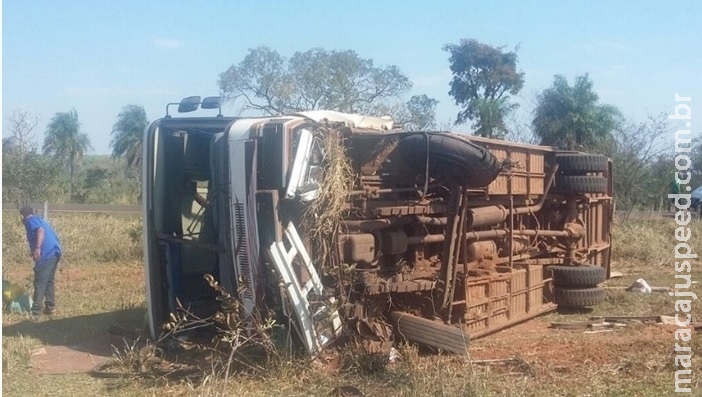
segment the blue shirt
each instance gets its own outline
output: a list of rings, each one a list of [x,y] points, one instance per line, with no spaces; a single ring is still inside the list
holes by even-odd
[[[56,255],[61,255],[61,247],[58,237],[52,227],[43,219],[35,215],[32,215],[26,219],[25,224],[26,234],[30,252],[33,252],[36,247],[38,229],[41,228],[44,230],[44,238],[41,247],[41,256],[38,261],[40,261]]]

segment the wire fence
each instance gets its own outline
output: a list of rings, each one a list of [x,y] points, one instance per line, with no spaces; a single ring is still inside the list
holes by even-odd
[[[35,213],[46,218],[52,213],[96,213],[113,214],[136,215],[141,214],[143,208],[139,205],[121,205],[99,204],[69,204],[47,203],[31,203],[27,204],[34,209]],[[19,211],[19,206],[15,204],[9,204],[3,203],[2,208],[3,212],[12,210]]]

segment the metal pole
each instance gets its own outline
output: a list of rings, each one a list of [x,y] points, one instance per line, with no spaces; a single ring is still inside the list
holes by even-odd
[[[508,246],[509,252],[509,267],[512,268],[513,266],[513,257],[514,223],[514,211],[513,188],[513,176],[510,170],[508,181],[509,208],[509,242]]]

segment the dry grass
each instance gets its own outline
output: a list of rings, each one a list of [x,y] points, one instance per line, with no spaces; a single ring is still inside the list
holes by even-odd
[[[3,313],[3,394],[15,396],[64,395],[100,395],[105,393],[105,387],[103,383],[86,375],[40,376],[32,374],[28,367],[30,352],[44,345],[69,345],[82,343],[106,332],[110,325],[118,323],[135,328],[143,326],[145,311],[145,290],[139,243],[129,238],[128,233],[140,220],[136,217],[76,214],[51,215],[50,222],[59,233],[64,250],[64,254],[56,280],[58,313],[51,319],[42,319],[38,323],[32,322],[24,315]],[[30,287],[32,280],[32,265],[29,258],[22,225],[15,211],[3,211],[2,227],[3,255],[2,265],[3,277]]]
[[[339,132],[335,129],[319,125],[315,134],[316,143],[321,147],[324,154],[324,175],[318,190],[318,196],[305,211],[303,221],[310,241],[317,245],[317,262],[322,263],[331,263],[331,247],[335,246],[336,241],[328,244],[330,237],[334,236],[341,220],[354,179],[353,171]]]
[[[674,313],[674,299],[666,294],[634,294],[610,288],[607,302],[590,312],[549,314],[496,334],[471,342],[471,358],[517,358],[504,365],[474,365],[469,358],[444,355],[425,355],[410,347],[400,347],[401,360],[386,366],[360,363],[345,366],[339,352],[330,352],[318,360],[292,359],[274,363],[266,370],[232,376],[228,383],[217,377],[206,377],[199,381],[153,381],[133,380],[105,381],[85,374],[63,375],[36,375],[28,368],[30,352],[43,345],[74,344],[104,333],[111,324],[118,323],[126,329],[142,327],[145,312],[143,270],[137,254],[138,244],[128,237],[138,218],[83,215],[62,215],[51,218],[66,247],[65,268],[57,280],[59,313],[54,319],[33,323],[21,316],[3,313],[3,396],[81,395],[112,396],[218,396],[229,395],[252,396],[327,396],[337,387],[351,385],[371,396],[659,396],[673,394],[673,328],[650,325],[635,325],[609,333],[589,335],[578,331],[551,330],[547,325],[553,321],[571,321],[595,315],[646,315]],[[656,285],[671,286],[675,283],[673,263],[674,223],[672,219],[621,222],[615,226],[614,269],[626,274],[623,278],[609,280],[607,287],[624,287],[640,276]],[[5,213],[3,219],[3,274],[16,282],[30,280],[31,266],[28,260],[22,230],[16,216]],[[696,253],[702,251],[702,224],[695,224],[690,241]],[[699,260],[693,262],[693,280],[702,281],[702,271]],[[690,343],[696,353],[702,351],[702,339],[696,334]],[[696,357],[694,364],[698,391],[702,361]],[[694,301],[693,314],[702,319],[702,302]],[[694,290],[702,297],[700,285],[695,283]],[[369,360],[362,355],[356,355],[355,360]]]
[[[314,224],[310,225],[313,232],[322,235],[329,235],[336,230],[346,204],[349,193],[354,181],[354,174],[341,137],[338,131],[330,128],[320,127],[317,131],[315,138],[321,147],[324,154],[323,165],[324,173],[317,197],[310,205],[308,211],[315,220]]]

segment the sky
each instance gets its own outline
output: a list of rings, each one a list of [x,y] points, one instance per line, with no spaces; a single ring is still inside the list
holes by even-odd
[[[554,75],[563,74],[571,83],[576,76],[588,73],[601,102],[614,105],[632,122],[643,122],[649,114],[673,113],[675,94],[692,97],[693,120],[702,96],[702,2],[618,1],[411,1],[273,1],[259,0],[217,1],[93,1],[5,0],[2,4],[2,136],[8,137],[6,117],[17,108],[40,118],[35,139],[40,148],[46,126],[56,113],[77,110],[82,131],[88,134],[93,148],[87,154],[108,154],[111,130],[122,107],[131,104],[143,105],[150,121],[164,116],[166,104],[191,95],[218,95],[218,75],[243,60],[249,49],[265,45],[289,58],[296,52],[318,47],[330,50],[353,50],[378,66],[397,65],[414,85],[402,99],[422,93],[438,100],[437,121],[442,127],[454,121],[459,109],[448,94],[451,75],[444,45],[471,38],[493,46],[518,47],[518,68],[525,73],[525,87],[513,99],[521,105],[515,116],[518,123],[529,123],[538,93],[552,84]],[[224,107],[226,115],[238,115],[242,104],[232,103]],[[470,132],[470,125],[453,127],[458,132]],[[693,132],[699,135],[701,123],[693,123]]]

